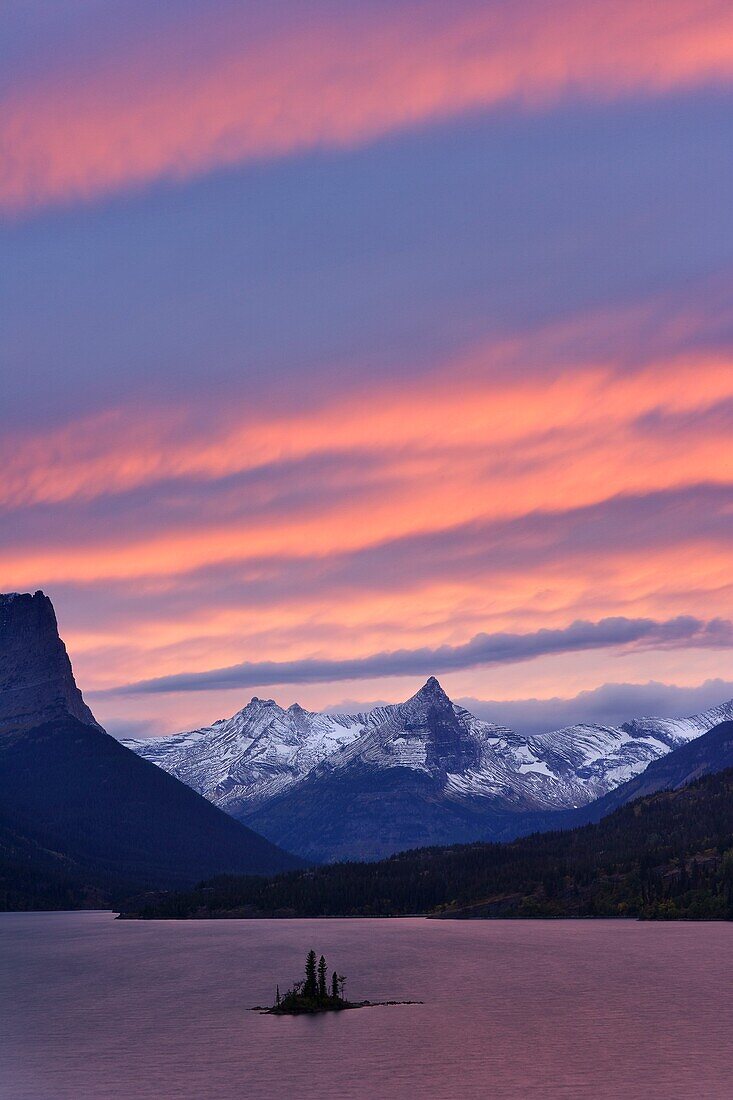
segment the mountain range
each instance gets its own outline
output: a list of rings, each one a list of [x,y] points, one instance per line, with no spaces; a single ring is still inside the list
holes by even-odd
[[[486,843],[407,850],[379,862],[344,862],[286,874],[267,880],[226,876],[207,881],[192,891],[150,896],[126,915],[141,918],[387,916],[425,915],[462,919],[520,917],[636,916],[645,919],[733,919],[733,722],[725,722],[651,766],[651,791],[634,798],[640,777],[626,783],[628,801],[595,823],[530,835],[507,843]]]
[[[197,792],[276,843],[310,860],[377,859],[407,848],[483,840],[508,840],[539,828],[567,827],[595,818],[590,809],[661,759],[733,715],[733,701],[689,718],[638,718],[620,726],[578,725],[531,737],[518,735],[506,727],[481,720],[450,700],[433,676],[408,701],[353,714],[312,713],[295,704],[285,710],[272,700],[253,699],[238,713],[211,726],[163,738],[125,741],[125,745],[194,788]]]
[[[51,602],[43,593],[0,595],[0,908],[40,908],[103,904],[132,890],[191,884],[205,875],[220,872],[271,874],[303,863],[238,822],[184,784],[126,748],[100,728],[77,687]]]

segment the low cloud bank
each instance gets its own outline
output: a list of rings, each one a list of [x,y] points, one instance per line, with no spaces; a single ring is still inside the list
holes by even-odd
[[[733,681],[711,679],[692,688],[652,681],[643,684],[623,683],[608,683],[570,698],[524,699],[505,701],[481,700],[469,697],[456,700],[479,717],[506,725],[522,734],[541,733],[579,723],[619,725],[632,718],[645,716],[684,717],[704,711],[733,697]]]
[[[508,633],[479,634],[463,645],[375,653],[365,657],[346,660],[311,659],[283,662],[245,662],[219,669],[170,675],[119,686],[96,695],[133,695],[294,684],[307,684],[410,675],[422,676],[437,675],[483,666],[516,663],[542,656],[610,647],[675,648],[733,646],[733,622],[720,619],[705,621],[688,615],[664,621],[642,618],[610,617],[594,622],[579,620],[562,629],[543,629],[526,634]]]

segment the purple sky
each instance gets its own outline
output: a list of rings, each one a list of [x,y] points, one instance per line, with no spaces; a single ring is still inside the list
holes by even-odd
[[[651,709],[683,714],[730,694],[732,652],[733,172],[729,135],[733,90],[733,11],[728,3],[529,0],[414,4],[381,0],[210,4],[23,0],[0,12],[0,328],[2,339],[0,589],[45,590],[54,601],[81,685],[110,731],[170,732],[232,713],[254,693],[318,708],[345,700],[400,699],[434,671],[450,692],[523,727],[583,715],[618,719]]]

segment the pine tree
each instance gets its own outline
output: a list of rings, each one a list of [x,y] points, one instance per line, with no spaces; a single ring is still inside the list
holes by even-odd
[[[339,977],[336,971],[334,969],[332,976],[331,990],[331,994],[332,998],[337,999],[339,998]]]
[[[317,966],[315,950],[311,949],[308,954],[306,961],[305,974],[305,982],[303,990],[303,995],[308,998],[315,999],[317,995],[317,981],[316,970]]]
[[[327,997],[327,987],[326,964],[324,956],[321,955],[318,965],[318,995],[320,999],[325,1000]]]
[[[280,1006],[281,999],[280,996],[279,985],[277,985],[276,988],[276,1006]]]

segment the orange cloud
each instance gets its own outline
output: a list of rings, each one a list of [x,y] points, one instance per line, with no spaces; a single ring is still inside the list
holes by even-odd
[[[171,612],[158,605],[155,585],[144,584],[150,595],[143,603],[138,597],[123,625],[106,623],[67,633],[87,687],[109,687],[126,681],[173,674],[183,669],[207,669],[272,654],[279,660],[316,656],[346,658],[386,649],[462,643],[479,630],[518,630],[563,626],[577,617],[613,615],[668,617],[689,612],[691,601],[697,615],[729,617],[733,608],[733,588],[730,584],[730,555],[727,545],[710,543],[706,535],[681,525],[675,536],[648,547],[625,546],[623,537],[597,545],[591,554],[580,548],[498,569],[490,549],[481,561],[464,570],[460,558],[451,569],[450,581],[433,580],[425,569],[393,589],[332,587],[327,568],[316,586],[300,594],[290,591],[253,606],[242,592],[240,604],[222,606],[204,581],[192,606]],[[140,596],[140,580],[132,579],[127,590]],[[212,703],[208,718],[227,708]],[[649,660],[641,655],[637,666],[642,669]],[[709,658],[709,669],[715,672],[715,658]],[[175,587],[178,581],[174,575],[167,579]]]
[[[511,102],[533,110],[566,96],[595,100],[729,81],[733,76],[733,10],[727,2],[613,0],[602,5],[570,0],[547,4],[524,0],[502,7],[464,2],[446,6],[429,3],[328,12],[328,19],[314,7],[306,26],[253,37],[240,15],[225,26],[212,10],[215,37],[177,17],[160,52],[144,41],[125,45],[116,53],[64,68],[63,62],[44,76],[9,89],[0,102],[0,209],[18,212],[50,203],[86,199],[161,179],[186,179],[220,167],[312,149],[352,147],[397,130]]]
[[[472,495],[471,470],[477,455],[492,479],[492,508],[499,509],[503,481],[509,485],[504,512],[521,511],[522,503],[514,499],[514,483],[528,463],[559,466],[588,487],[577,504],[597,498],[598,486],[617,485],[617,491],[637,491],[666,485],[670,476],[684,483],[728,477],[724,465],[714,459],[715,431],[693,432],[684,452],[674,443],[633,427],[646,414],[685,418],[733,398],[733,364],[728,351],[659,354],[635,369],[620,367],[612,353],[578,362],[577,347],[623,347],[622,336],[652,323],[662,339],[668,326],[672,343],[697,332],[696,318],[674,311],[671,321],[661,323],[650,306],[583,317],[530,334],[482,344],[415,377],[391,383],[366,383],[329,398],[314,393],[310,407],[279,413],[231,397],[203,419],[198,408],[183,404],[116,408],[33,436],[26,430],[0,437],[0,507],[85,502],[178,479],[203,483],[325,454],[390,456],[381,466],[360,468],[357,480],[364,487],[372,476],[379,489],[386,470],[396,486],[453,474]],[[540,485],[547,503],[573,504],[565,481]],[[589,448],[603,458],[603,464],[576,461]],[[355,480],[353,468],[343,475],[348,486]],[[627,470],[608,481],[609,469]]]
[[[0,445],[0,506],[5,512],[0,558],[4,587],[61,590],[69,607],[95,608],[65,630],[85,685],[93,687],[258,659],[345,658],[393,648],[462,643],[481,630],[523,631],[612,615],[666,619],[681,614],[733,618],[727,503],[733,467],[730,420],[733,397],[733,362],[723,353],[663,354],[631,370],[612,360],[577,362],[579,347],[617,347],[614,333],[634,330],[627,315],[593,318],[510,341],[481,346],[419,378],[360,387],[358,395],[313,396],[311,408],[278,413],[233,402],[201,419],[183,407],[117,410],[59,430],[7,438]],[[716,673],[715,654],[696,658],[698,668]],[[141,498],[152,504],[138,527],[135,510]],[[638,668],[654,669],[653,658],[641,654]],[[252,472],[258,477],[230,484],[227,479]],[[211,704],[210,718],[229,707]]]
[[[640,552],[636,548],[598,547],[590,566],[585,555],[568,553],[562,561],[498,573],[489,556],[481,569],[446,582],[433,580],[393,591],[344,592],[330,590],[327,577],[318,593],[259,606],[226,607],[202,605],[184,617],[168,618],[156,614],[153,597],[148,617],[135,616],[125,625],[125,658],[120,658],[121,635],[103,625],[72,632],[75,653],[97,666],[94,687],[174,673],[184,667],[215,667],[231,663],[233,652],[242,660],[259,660],[263,652],[276,653],[279,660],[297,659],[304,654],[355,658],[376,650],[409,647],[460,644],[476,632],[524,629],[539,626],[559,629],[574,618],[611,615],[674,617],[688,610],[680,606],[675,584],[680,577],[696,591],[695,613],[712,619],[733,609],[730,591],[721,597],[730,575],[730,555],[721,547],[710,546],[690,532],[681,532],[679,546],[666,545]],[[517,619],[521,608],[526,618]]]
[[[325,558],[422,532],[436,532],[474,521],[520,516],[532,511],[584,507],[612,496],[729,479],[727,432],[700,430],[688,434],[681,448],[676,434],[648,434],[638,421],[648,413],[697,413],[733,396],[733,370],[729,359],[700,356],[660,362],[628,375],[600,366],[534,378],[496,380],[478,377],[473,365],[449,365],[426,384],[361,394],[356,415],[354,402],[335,401],[307,414],[254,422],[225,413],[225,426],[202,437],[156,435],[155,422],[130,424],[123,418],[93,422],[85,432],[71,426],[55,437],[30,441],[26,449],[9,443],[5,456],[6,506],[51,501],[80,501],[181,476],[207,482],[269,463],[296,462],[318,453],[374,453],[381,462],[372,488],[368,475],[349,500],[326,492],[278,511],[209,519],[205,524],[166,529],[165,511],[158,531],[140,534],[126,525],[88,543],[83,534],[70,546],[8,548],[0,554],[0,568],[10,585],[181,575],[204,565],[306,554]]]

